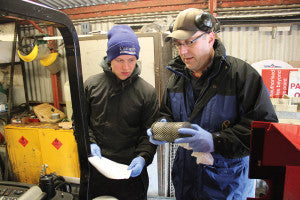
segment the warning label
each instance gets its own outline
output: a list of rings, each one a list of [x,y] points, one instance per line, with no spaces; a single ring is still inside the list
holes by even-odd
[[[25,147],[28,143],[28,140],[24,137],[23,136],[19,139],[19,143],[23,146]]]
[[[55,139],[52,143],[53,146],[58,150],[62,145],[62,144],[56,137]]]

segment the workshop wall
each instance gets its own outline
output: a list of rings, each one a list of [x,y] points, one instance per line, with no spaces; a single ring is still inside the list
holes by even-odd
[[[263,60],[270,59],[282,60],[282,61],[296,65],[300,60],[300,46],[298,45],[300,37],[300,25],[297,24],[284,26],[280,24],[275,24],[263,27],[255,26],[230,26],[222,27],[221,31],[218,35],[221,39],[227,49],[227,54],[246,60],[249,64]],[[51,81],[50,72],[42,67],[38,61],[34,61],[29,63],[25,63],[26,77],[28,88],[29,100],[31,101],[52,102]],[[64,84],[68,79],[66,65],[65,61],[60,74],[61,83],[62,89]],[[16,70],[15,73],[15,86],[22,85],[21,79],[17,78],[20,74],[20,70]],[[91,65],[89,66],[84,66],[84,72],[95,72],[98,68]],[[277,31],[275,38],[272,34],[272,27],[286,27],[281,31]],[[38,34],[38,32],[33,29],[27,28],[23,35],[30,31],[30,34]],[[4,73],[0,74],[0,80],[5,78],[6,70],[2,69]],[[23,97],[21,89],[17,92],[19,98]],[[65,54],[63,48],[60,48],[61,54],[64,58]],[[86,54],[90,49],[86,48],[87,52],[81,50],[82,55]],[[15,99],[15,104],[21,103],[22,99],[20,100]],[[57,40],[58,42],[62,44],[62,40]],[[101,56],[93,58],[96,59],[101,57]],[[62,100],[64,103],[64,94]]]

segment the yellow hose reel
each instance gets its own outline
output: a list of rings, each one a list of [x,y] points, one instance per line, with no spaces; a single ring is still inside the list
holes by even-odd
[[[38,47],[39,46],[35,45],[32,51],[27,55],[22,55],[20,51],[18,49],[18,54],[21,59],[26,62],[30,62],[34,60],[36,57],[38,53]]]
[[[51,53],[47,58],[40,60],[41,65],[45,67],[50,65],[57,59],[58,53]]]
[[[39,45],[39,47],[36,43],[35,45],[31,52],[27,55],[22,54],[18,49],[18,54],[20,58],[21,59],[26,62],[30,62],[34,60],[38,60],[47,58],[50,54],[51,53],[49,49],[47,44],[43,45]]]
[[[61,70],[61,67],[62,63],[61,58],[60,58],[58,53],[56,51],[55,53],[51,53],[47,58],[43,59],[40,60],[41,65],[45,67],[49,70],[50,70],[51,74],[55,74]]]

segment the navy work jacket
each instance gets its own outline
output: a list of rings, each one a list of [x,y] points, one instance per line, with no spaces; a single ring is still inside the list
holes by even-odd
[[[264,121],[277,122],[278,120],[272,104],[270,100],[268,91],[257,71],[248,64],[240,59],[229,56],[225,56],[225,49],[219,40],[216,40],[214,45],[215,53],[213,63],[204,73],[206,78],[201,88],[198,98],[194,98],[193,90],[189,75],[190,71],[185,66],[179,56],[172,61],[167,68],[173,72],[168,82],[162,99],[161,110],[161,116],[167,119],[167,121],[189,121],[200,126],[211,133],[213,137],[215,150],[212,154],[214,161],[213,165],[197,164],[196,158],[191,156],[192,151],[181,147],[178,147],[173,165],[172,174],[172,180],[174,185],[176,198],[177,200],[222,199],[236,199],[240,200],[254,196],[255,189],[254,180],[248,179],[249,161],[249,154],[251,127],[252,121]]]

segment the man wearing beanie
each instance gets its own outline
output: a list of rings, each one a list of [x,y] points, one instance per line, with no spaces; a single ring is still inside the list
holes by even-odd
[[[217,19],[211,14],[195,8],[189,8],[179,13],[174,23],[172,32],[167,36],[167,40],[172,41],[180,54],[170,61],[167,67],[172,73],[164,92],[160,108],[161,117],[168,121],[180,122],[185,121],[191,122],[193,128],[182,128],[177,131],[187,136],[177,139],[173,142],[179,145],[174,161],[172,171],[172,180],[175,190],[176,200],[245,200],[249,197],[254,197],[255,191],[255,180],[248,178],[249,166],[249,157],[251,126],[252,121],[260,121],[277,122],[278,120],[265,85],[262,78],[254,68],[246,62],[234,57],[227,55],[224,45],[215,35],[220,29]],[[153,139],[151,129],[148,129],[151,143],[160,145],[164,143]],[[197,158],[191,155],[201,155],[212,159],[208,162],[204,159]]]
[[[147,170],[147,166],[152,163],[153,158],[156,151],[156,145],[150,143],[146,131],[157,118],[159,107],[158,100],[155,89],[148,83],[140,77],[141,67],[137,61],[139,57],[140,48],[137,36],[129,26],[125,25],[116,25],[108,32],[107,55],[102,60],[100,65],[104,72],[89,77],[84,84],[85,97],[89,106],[87,115],[89,128],[91,156],[95,156],[104,157],[121,164],[129,165],[128,170],[132,170],[131,174],[129,179],[123,179],[119,180],[107,178],[91,166],[90,189],[91,197],[94,198],[100,196],[112,196],[120,200],[146,200],[149,182]]]

